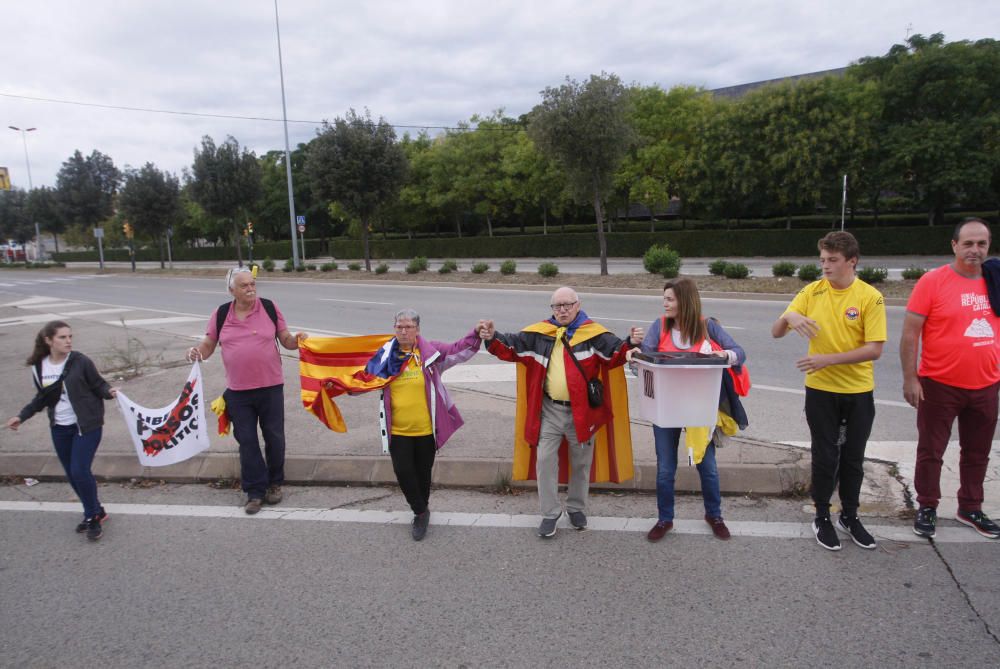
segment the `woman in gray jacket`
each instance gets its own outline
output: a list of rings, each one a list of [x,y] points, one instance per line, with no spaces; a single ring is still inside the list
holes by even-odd
[[[86,532],[88,540],[96,541],[103,535],[102,524],[108,517],[98,498],[96,481],[90,469],[102,435],[104,412],[103,400],[114,398],[117,393],[99,374],[93,362],[83,354],[72,350],[72,330],[66,322],[50,321],[38,332],[32,353],[25,363],[32,367],[37,394],[16,416],[7,420],[7,427],[15,431],[26,420],[43,409],[47,410],[54,447],[71,485],[84,506],[84,520],[75,527],[78,533]]]

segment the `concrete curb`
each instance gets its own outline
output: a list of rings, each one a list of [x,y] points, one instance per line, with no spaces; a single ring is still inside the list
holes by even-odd
[[[180,483],[208,482],[223,479],[234,480],[239,478],[239,459],[235,454],[198,456],[182,463],[159,468],[141,466],[132,454],[98,454],[93,469],[98,479],[108,481],[126,481],[132,479],[149,479]],[[287,484],[328,485],[348,484],[373,485],[395,484],[396,480],[388,456],[291,456],[286,458],[286,480]],[[778,495],[801,491],[808,483],[810,474],[808,460],[768,464],[724,464],[719,468],[722,493]],[[438,458],[434,470],[434,484],[443,487],[493,488],[502,485],[533,489],[533,481],[510,482],[511,461],[507,459],[479,458]],[[0,454],[0,476],[34,478],[41,480],[65,480],[64,472],[55,454]],[[636,463],[634,479],[620,484],[608,483],[593,484],[593,489],[645,492],[655,492],[656,466],[652,463]],[[699,478],[695,467],[682,467],[677,472],[676,487],[677,492],[700,492]]]

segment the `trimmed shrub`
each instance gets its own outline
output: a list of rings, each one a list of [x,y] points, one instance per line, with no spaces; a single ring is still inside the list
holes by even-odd
[[[729,264],[728,261],[722,259],[718,259],[709,264],[708,269],[710,274],[714,276],[725,276],[725,271]]]
[[[405,268],[406,273],[410,274],[414,274],[428,269],[428,262],[426,257],[418,256],[413,258],[412,258]]]
[[[888,275],[888,269],[885,267],[864,267],[857,270],[857,275],[859,278],[867,283],[872,284],[880,283],[886,279]]]
[[[376,266],[374,272],[379,275],[387,273],[389,270],[389,265],[383,262]],[[357,268],[360,269],[360,266]]]
[[[660,274],[665,278],[673,278],[678,276],[681,264],[681,259],[679,253],[671,249],[669,245],[663,244],[649,247],[643,257],[643,265],[647,272],[656,274]]]
[[[924,268],[915,266],[911,266],[902,270],[901,275],[903,280],[917,280],[925,274],[928,270]]]
[[[821,275],[821,270],[816,264],[806,264],[798,268],[797,275],[800,280],[807,282],[811,282],[817,280]]]
[[[266,257],[262,263],[262,267],[265,271],[269,272],[273,272],[275,268],[275,263],[270,257]]]
[[[489,265],[486,263],[479,262],[481,263],[476,263],[472,266],[470,271],[475,274],[482,274],[489,270]]]
[[[501,263],[499,270],[501,274],[506,275],[512,275],[516,273],[516,262],[512,260],[506,260]]]
[[[750,275],[751,271],[747,266],[741,263],[729,263],[725,269],[724,274],[727,279],[745,279]]]
[[[305,272],[306,270],[310,268],[311,267],[304,264],[305,263],[300,263],[298,267],[294,268],[296,272]],[[315,270],[315,265],[312,265],[311,268]]]
[[[538,274],[547,278],[555,277],[559,272],[558,266],[554,263],[548,262],[543,262],[538,267]]]
[[[782,261],[772,265],[772,273],[774,277],[794,277],[797,267],[795,263],[788,261]]]
[[[458,270],[458,266],[456,262],[452,260],[445,260],[442,264],[438,271],[441,274],[447,274]]]
[[[359,262],[352,262],[348,264],[348,269],[351,271],[360,271],[361,269],[361,263]]]
[[[292,258],[288,258],[285,262],[282,268],[282,272],[292,272],[295,268]]]
[[[338,269],[338,266],[336,262],[329,262],[321,265],[320,270],[324,272],[329,272]]]

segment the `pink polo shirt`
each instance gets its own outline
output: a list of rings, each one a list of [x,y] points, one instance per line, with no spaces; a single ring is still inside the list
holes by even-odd
[[[277,329],[258,299],[249,315],[242,321],[235,316],[235,308],[231,306],[223,324],[221,340],[216,330],[216,318],[217,310],[212,313],[206,331],[207,336],[219,342],[226,378],[227,387],[232,390],[248,390],[284,384],[280,357],[275,339],[276,333],[288,329],[281,311],[275,306],[278,321]]]

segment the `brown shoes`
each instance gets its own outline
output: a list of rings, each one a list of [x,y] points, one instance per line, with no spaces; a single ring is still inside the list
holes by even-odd
[[[673,521],[658,521],[647,534],[647,539],[651,542],[659,542],[673,527]]]
[[[715,537],[721,540],[726,540],[730,539],[731,535],[729,530],[721,517],[711,517],[706,515],[705,520],[711,527]]]
[[[253,515],[258,513],[262,507],[262,500],[258,498],[249,498],[244,507],[245,513],[249,515]]]
[[[264,498],[264,502],[269,505],[275,505],[281,502],[283,498],[283,493],[280,486],[270,486],[267,490]]]

